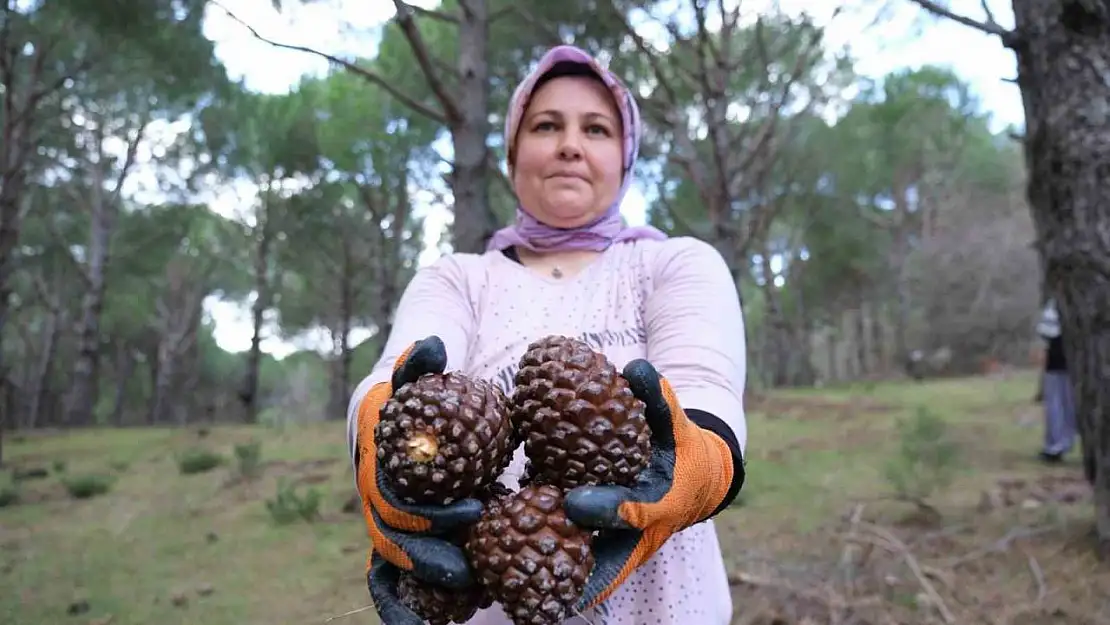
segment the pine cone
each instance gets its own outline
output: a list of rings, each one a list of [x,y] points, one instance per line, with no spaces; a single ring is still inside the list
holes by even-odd
[[[461,499],[474,496],[492,484],[508,465],[517,442],[509,416],[506,396],[500,389],[487,381],[452,372],[444,374],[429,374],[400,387],[382,408],[375,434],[377,453],[383,472],[400,498],[410,504],[445,505]]]
[[[521,359],[510,404],[512,421],[524,441],[526,455],[529,459],[527,481],[531,483],[549,483],[566,490],[580,485],[597,484],[631,485],[650,460],[650,429],[644,415],[645,403],[634,397],[628,383],[605,357],[580,340],[559,336],[549,336],[531,344]]]

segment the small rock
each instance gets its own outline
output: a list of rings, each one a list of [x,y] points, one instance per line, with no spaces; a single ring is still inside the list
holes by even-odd
[[[211,584],[207,583],[203,583],[197,587],[196,591],[198,595],[204,597],[213,594],[214,588]]]
[[[67,614],[72,616],[86,613],[90,610],[90,605],[87,599],[76,599],[71,602],[67,608]]]
[[[360,547],[356,545],[344,545],[341,549],[341,553],[346,554],[351,554],[356,552],[360,550]]]
[[[209,543],[214,543],[218,541],[218,535],[214,532],[209,531],[206,535],[206,541]]]
[[[177,607],[184,607],[187,603],[188,599],[185,593],[179,591],[171,594],[171,604]]]
[[[1035,499],[1030,498],[1024,500],[1021,505],[1022,509],[1029,510],[1039,508],[1042,504],[1041,502]]]

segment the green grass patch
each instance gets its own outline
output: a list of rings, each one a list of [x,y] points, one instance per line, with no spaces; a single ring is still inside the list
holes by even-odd
[[[18,500],[0,508],[0,588],[19,601],[0,602],[0,623],[83,623],[110,616],[112,625],[242,625],[246,623],[316,623],[370,604],[363,574],[368,543],[362,516],[341,511],[353,488],[341,421],[280,428],[212,426],[207,429],[110,429],[27,435],[4,449],[12,465],[50,467],[49,477],[16,483],[0,472],[0,497],[6,484],[18,489]],[[961,537],[958,547],[918,556],[952,579],[955,588],[983,587],[982,597],[1000,597],[1001,610],[1030,603],[1030,555],[1057,590],[1044,604],[1072,613],[1108,578],[1093,568],[1084,551],[1054,535],[1006,558],[985,559],[974,568],[949,572],[947,560],[998,540],[1013,526],[1065,518],[1078,536],[1089,526],[1090,504],[1016,506],[987,513],[976,512],[982,493],[1001,478],[1031,481],[1079,473],[1076,457],[1062,467],[1044,468],[1034,459],[1041,436],[1040,407],[1029,403],[1037,383],[1034,373],[1001,379],[983,378],[778,392],[752,403],[749,416],[748,475],[741,501],[714,520],[730,571],[750,570],[755,552],[766,553],[771,563],[785,563],[826,551],[836,545],[827,532],[861,504],[870,522],[896,527],[914,506],[887,499],[898,493],[887,472],[907,440],[898,425],[924,409],[944,423],[943,432],[964,458],[945,481],[927,494],[948,524],[965,523],[977,533]],[[73,499],[66,485],[89,475],[109,476],[110,489],[91,498]],[[747,618],[761,605],[762,589],[736,588],[736,616]],[[197,449],[224,459],[202,471],[182,475],[180,460]],[[910,609],[920,588],[898,585],[884,600],[890,609]],[[74,618],[66,614],[75,597],[87,600],[88,612]],[[372,609],[334,623],[376,623]],[[973,618],[970,609],[951,599],[965,623],[994,622]]]

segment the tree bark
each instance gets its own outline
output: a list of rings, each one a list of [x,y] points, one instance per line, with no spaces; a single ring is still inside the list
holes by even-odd
[[[66,411],[65,421],[67,426],[86,426],[92,423],[94,408],[98,399],[98,378],[100,342],[100,322],[106,286],[106,271],[109,260],[111,236],[115,226],[115,207],[106,205],[103,200],[96,200],[93,210],[87,264],[85,269],[86,289],[82,301],[77,340],[77,355],[74,363],[69,401]]]
[[[191,373],[184,357],[194,345],[202,313],[202,303],[206,288],[206,275],[203,269],[190,271],[190,267],[175,259],[167,269],[167,286],[158,304],[160,340],[158,344],[149,419],[151,423],[175,421],[180,427],[187,424],[186,412],[175,400],[178,396],[182,371],[187,375]]]
[[[269,267],[271,254],[271,245],[274,234],[271,211],[271,202],[270,186],[274,177],[270,176],[262,191],[261,205],[258,211],[255,228],[258,238],[254,256],[253,268],[256,297],[252,307],[252,333],[251,344],[247,360],[247,367],[243,387],[240,392],[240,399],[243,405],[246,422],[253,423],[257,420],[258,404],[258,389],[262,354],[261,350],[262,332],[265,311],[270,307],[272,295]]]
[[[1110,556],[1110,383],[1110,287],[1110,169],[1110,86],[1106,68],[1110,67],[1110,5],[1092,0],[1014,0],[1018,75],[1026,116],[1027,191],[1050,292],[1057,298],[1068,364],[1076,394],[1077,416],[1086,476],[1094,485],[1094,499],[1100,556]]]
[[[489,25],[489,12],[486,0],[460,0],[459,52],[458,65],[459,89],[458,106],[459,118],[450,124],[453,138],[454,164],[452,178],[452,192],[454,199],[454,214],[452,243],[454,251],[466,253],[481,253],[498,224],[489,202],[488,141],[489,129],[489,70],[487,57]]]
[[[868,308],[870,325],[870,344],[871,354],[874,370],[883,375],[888,375],[890,368],[886,353],[884,330],[885,324],[882,304],[879,294],[872,292]]]
[[[116,373],[116,389],[111,421],[116,427],[124,426],[124,414],[126,403],[128,382],[135,371],[136,360],[130,345],[123,341],[117,354]]]
[[[45,326],[41,331],[42,347],[28,393],[28,405],[26,411],[25,420],[21,425],[27,428],[35,428],[48,394],[50,375],[53,371],[59,336],[61,332],[63,312],[59,310],[53,310],[46,314]]]
[[[869,351],[867,326],[866,321],[865,302],[862,285],[857,287],[856,304],[853,310],[853,334],[855,341],[856,356],[861,377],[865,376],[871,372],[871,368],[868,357]]]
[[[354,292],[353,275],[355,270],[350,248],[351,243],[347,240],[343,240],[343,261],[339,277],[339,293],[338,328],[332,328],[333,355],[336,359],[332,365],[332,379],[327,418],[332,419],[345,418],[347,403],[350,397],[350,379],[353,357],[353,351],[350,345],[350,336],[354,314]]]
[[[93,129],[94,153],[88,163],[90,177],[87,190],[90,195],[87,207],[91,221],[86,263],[83,268],[86,290],[82,301],[77,353],[65,419],[67,426],[84,426],[92,424],[99,391],[100,326],[106,286],[106,274],[111,254],[111,241],[117,225],[122,188],[135,163],[138,146],[144,139],[149,117],[139,118],[133,133],[128,139],[126,153],[109,191],[105,186],[112,177],[113,159],[105,151],[108,138],[106,131],[107,121],[101,119]]]

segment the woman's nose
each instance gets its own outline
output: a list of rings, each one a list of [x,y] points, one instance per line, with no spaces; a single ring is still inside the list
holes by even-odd
[[[580,158],[582,154],[580,138],[576,132],[568,132],[563,134],[559,147],[559,157],[565,159],[575,159]]]

